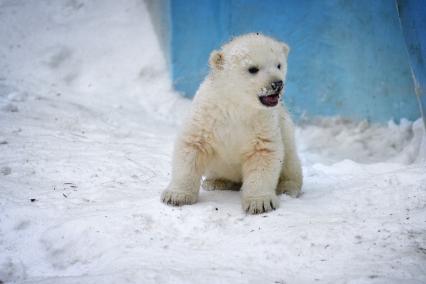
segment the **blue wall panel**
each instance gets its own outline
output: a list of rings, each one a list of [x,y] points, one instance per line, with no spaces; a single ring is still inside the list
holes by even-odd
[[[229,27],[228,25],[230,12],[229,7],[229,1],[218,0],[220,1],[202,0],[197,1],[171,0],[171,21],[172,25],[171,42],[171,62],[173,82],[176,89],[185,95],[191,97],[194,95],[201,81],[208,72],[208,60],[210,52],[215,48],[220,47],[221,43],[226,42],[229,37]]]
[[[218,48],[233,36],[251,32],[261,32],[287,42],[291,47],[286,95],[285,99],[291,110],[297,116],[336,115],[356,119],[366,119],[383,122],[393,118],[398,119],[404,117],[414,120],[420,116],[416,101],[404,39],[401,31],[395,2],[391,0],[374,1],[366,0],[325,0],[321,1],[309,0],[288,0],[284,1],[272,0],[205,0],[199,1],[171,0],[171,19],[172,24],[171,43],[172,77],[177,90],[191,97],[208,70],[208,58],[211,51]]]
[[[415,89],[423,116],[424,123],[426,128],[426,2],[423,0],[397,0],[398,8],[402,27],[406,41],[407,49],[410,59],[413,76],[415,83]]]

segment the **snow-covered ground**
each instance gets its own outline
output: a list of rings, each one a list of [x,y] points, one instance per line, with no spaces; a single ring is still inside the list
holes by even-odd
[[[165,63],[143,1],[83,0],[0,0],[0,283],[317,283],[426,283],[426,142],[421,121],[378,126],[332,118],[301,123],[296,132],[305,172],[304,194],[298,199],[281,196],[281,207],[272,213],[250,216],[242,212],[238,192],[201,192],[200,200],[196,205],[173,208],[160,203],[160,193],[169,181],[171,152],[176,129],[189,104],[171,90]]]

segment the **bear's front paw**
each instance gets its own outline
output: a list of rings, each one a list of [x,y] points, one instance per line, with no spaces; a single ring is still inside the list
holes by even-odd
[[[279,206],[279,200],[276,195],[272,194],[271,195],[249,196],[243,197],[242,203],[243,207],[244,210],[248,213],[253,214],[257,214],[271,211],[277,209]]]
[[[197,195],[193,193],[191,193],[180,191],[165,190],[162,194],[161,198],[162,202],[169,205],[178,206],[194,204],[197,200]]]
[[[284,193],[290,196],[295,198],[300,196],[301,194],[301,186],[296,183],[292,181],[280,181],[277,187],[277,194],[281,194]]]

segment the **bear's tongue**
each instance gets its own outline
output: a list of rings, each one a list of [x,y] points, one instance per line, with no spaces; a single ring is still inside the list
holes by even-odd
[[[274,94],[274,95],[263,96],[259,97],[261,103],[266,106],[273,106],[277,105],[279,100],[279,96],[278,94]]]

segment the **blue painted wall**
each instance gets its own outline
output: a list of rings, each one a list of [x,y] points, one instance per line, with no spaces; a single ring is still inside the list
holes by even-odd
[[[412,73],[415,85],[415,89],[422,113],[425,126],[426,128],[426,2],[423,0],[397,0],[402,29],[405,37],[407,49],[410,58]]]
[[[193,96],[199,84],[208,71],[208,54],[234,36],[250,32],[261,32],[287,42],[291,47],[286,95],[285,101],[295,116],[338,115],[349,118],[384,122],[393,118],[398,120],[403,117],[416,120],[420,115],[414,91],[408,57],[400,25],[395,1],[391,0],[288,0],[284,1],[272,0],[170,0],[171,24],[171,42],[170,55],[172,75],[175,88],[187,96]]]

